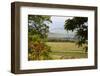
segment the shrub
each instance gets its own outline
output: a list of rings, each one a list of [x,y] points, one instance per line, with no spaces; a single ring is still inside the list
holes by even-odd
[[[28,43],[29,43],[28,46],[29,50],[28,48],[28,60],[42,60],[51,59],[51,56],[50,58],[49,54],[51,51],[50,52],[50,47],[45,44],[44,39],[41,39],[39,35],[32,35],[34,36],[29,36]]]

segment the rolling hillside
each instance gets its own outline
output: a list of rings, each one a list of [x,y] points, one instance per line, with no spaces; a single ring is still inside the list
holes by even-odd
[[[67,34],[55,33],[48,33],[48,39],[62,39],[66,40],[64,39],[68,40],[69,39],[73,39],[75,35],[73,34]]]

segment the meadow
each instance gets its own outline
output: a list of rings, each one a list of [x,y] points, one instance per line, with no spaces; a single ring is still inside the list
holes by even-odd
[[[83,47],[78,47],[75,42],[46,42],[47,45],[51,47],[51,51],[53,52],[50,53],[50,57],[51,55],[52,59],[56,60],[54,59],[76,59],[83,58],[87,58],[87,54],[83,49]]]

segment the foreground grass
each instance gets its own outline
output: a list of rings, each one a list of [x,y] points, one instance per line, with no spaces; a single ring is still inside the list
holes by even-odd
[[[83,47],[79,47],[79,49],[77,45],[76,47],[76,44],[73,42],[47,42],[46,44],[51,47],[51,51],[52,51],[50,55],[53,59],[76,59],[83,58],[87,58],[87,53],[84,52]]]

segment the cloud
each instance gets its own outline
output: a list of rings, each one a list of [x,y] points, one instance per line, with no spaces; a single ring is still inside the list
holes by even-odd
[[[65,20],[69,19],[70,18],[70,19],[74,17],[63,17],[59,16],[60,17],[56,16],[52,16],[51,18],[52,22],[49,26],[49,32],[55,33],[66,34],[67,34],[67,32],[64,28],[64,24]]]

